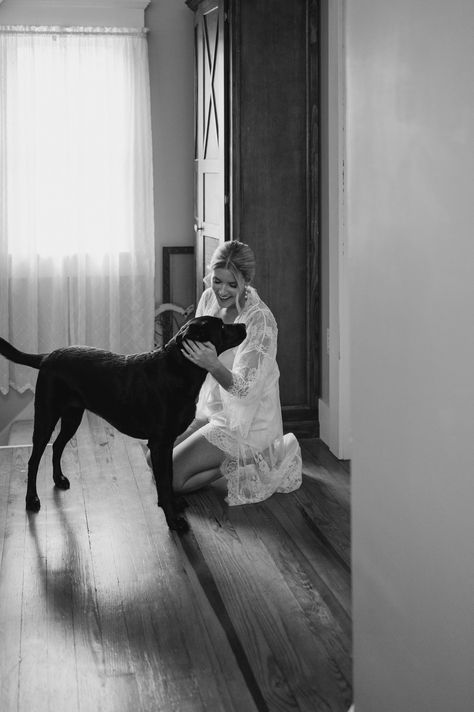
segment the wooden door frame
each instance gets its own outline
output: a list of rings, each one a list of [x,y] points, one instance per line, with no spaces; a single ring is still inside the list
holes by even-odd
[[[345,0],[321,0],[321,30],[324,34],[327,47],[327,66],[321,67],[328,77],[327,114],[327,174],[322,176],[328,193],[327,210],[327,235],[323,235],[328,251],[327,299],[328,305],[328,337],[326,346],[329,360],[329,375],[328,398],[319,400],[320,437],[338,459],[350,459],[351,453],[350,363],[349,338],[350,331],[349,310],[349,267],[346,216],[345,167],[346,163],[345,116]]]

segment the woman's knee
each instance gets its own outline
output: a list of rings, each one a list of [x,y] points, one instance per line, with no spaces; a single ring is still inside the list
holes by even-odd
[[[174,445],[175,447],[182,442],[188,438],[203,427],[206,423],[208,422],[204,420],[194,419],[185,431],[178,436],[175,441]]]
[[[174,444],[174,448],[204,426],[208,421],[202,420],[194,419],[185,431],[179,435],[176,439]],[[142,443],[147,463],[150,468],[152,467],[151,456],[150,451],[144,440]]]
[[[209,473],[209,482],[216,478],[216,473],[220,468],[225,456],[220,450],[213,445],[200,433],[196,432],[184,441],[175,447],[173,453],[173,485],[176,491],[182,489],[187,481],[192,477],[201,473]]]

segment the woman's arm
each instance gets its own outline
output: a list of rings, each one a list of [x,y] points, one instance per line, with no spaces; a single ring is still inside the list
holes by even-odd
[[[233,383],[233,377],[232,372],[228,369],[219,361],[214,345],[209,342],[204,342],[184,341],[182,347],[183,354],[192,362],[209,372],[225,390],[229,390]]]
[[[246,324],[247,330],[247,337],[243,344],[239,347],[231,371],[224,366],[218,359],[214,346],[210,343],[188,342],[183,342],[183,354],[192,362],[208,371],[229,394],[241,400],[253,395],[257,395],[254,386],[264,373],[263,364],[268,358],[274,359],[276,355],[277,327],[273,317],[269,311],[267,315],[261,310],[257,310],[249,319]]]
[[[213,367],[208,370],[215,379],[219,384],[222,387],[226,390],[230,390],[233,384],[233,376],[232,372],[228,369],[217,359],[217,363]]]

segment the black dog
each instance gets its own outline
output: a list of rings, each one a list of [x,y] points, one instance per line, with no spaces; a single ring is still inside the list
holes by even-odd
[[[41,457],[59,419],[61,423],[60,431],[53,445],[53,479],[56,486],[62,489],[69,489],[69,481],[62,473],[60,461],[64,448],[79,426],[85,409],[93,411],[126,435],[148,440],[159,505],[163,509],[169,528],[184,531],[188,528],[186,520],[176,515],[183,505],[173,494],[172,450],[174,441],[188,426],[194,417],[196,399],[207,372],[187,360],[181,352],[182,341],[187,340],[213,343],[218,354],[241,343],[247,334],[243,324],[227,325],[219,318],[206,316],[189,320],[166,346],[154,351],[127,356],[84,346],[70,346],[43,355],[25,354],[0,337],[0,354],[14,362],[39,369],[35,395],[35,409],[32,453],[28,463],[28,480],[26,498],[26,509],[36,512],[41,508],[36,487],[37,472]]]

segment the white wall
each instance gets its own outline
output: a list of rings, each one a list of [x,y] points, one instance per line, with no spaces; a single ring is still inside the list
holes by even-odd
[[[38,25],[46,24],[57,25],[75,25],[106,26],[115,25],[127,27],[143,27],[144,8],[149,0],[102,0],[96,4],[90,0],[0,0],[0,24],[15,24]]]
[[[193,118],[194,100],[193,14],[182,0],[152,0],[146,14],[146,25],[150,30],[148,38],[150,68],[154,162],[155,225],[156,245],[156,293],[158,302],[162,301],[162,246],[194,245],[193,218],[194,122]],[[194,281],[194,274],[192,270],[188,278]]]
[[[472,73],[474,65],[474,6],[471,0],[353,0],[347,3],[347,62],[348,222],[351,280],[352,423],[355,705],[357,712],[467,712],[474,708],[474,264],[473,157],[474,99]]]

